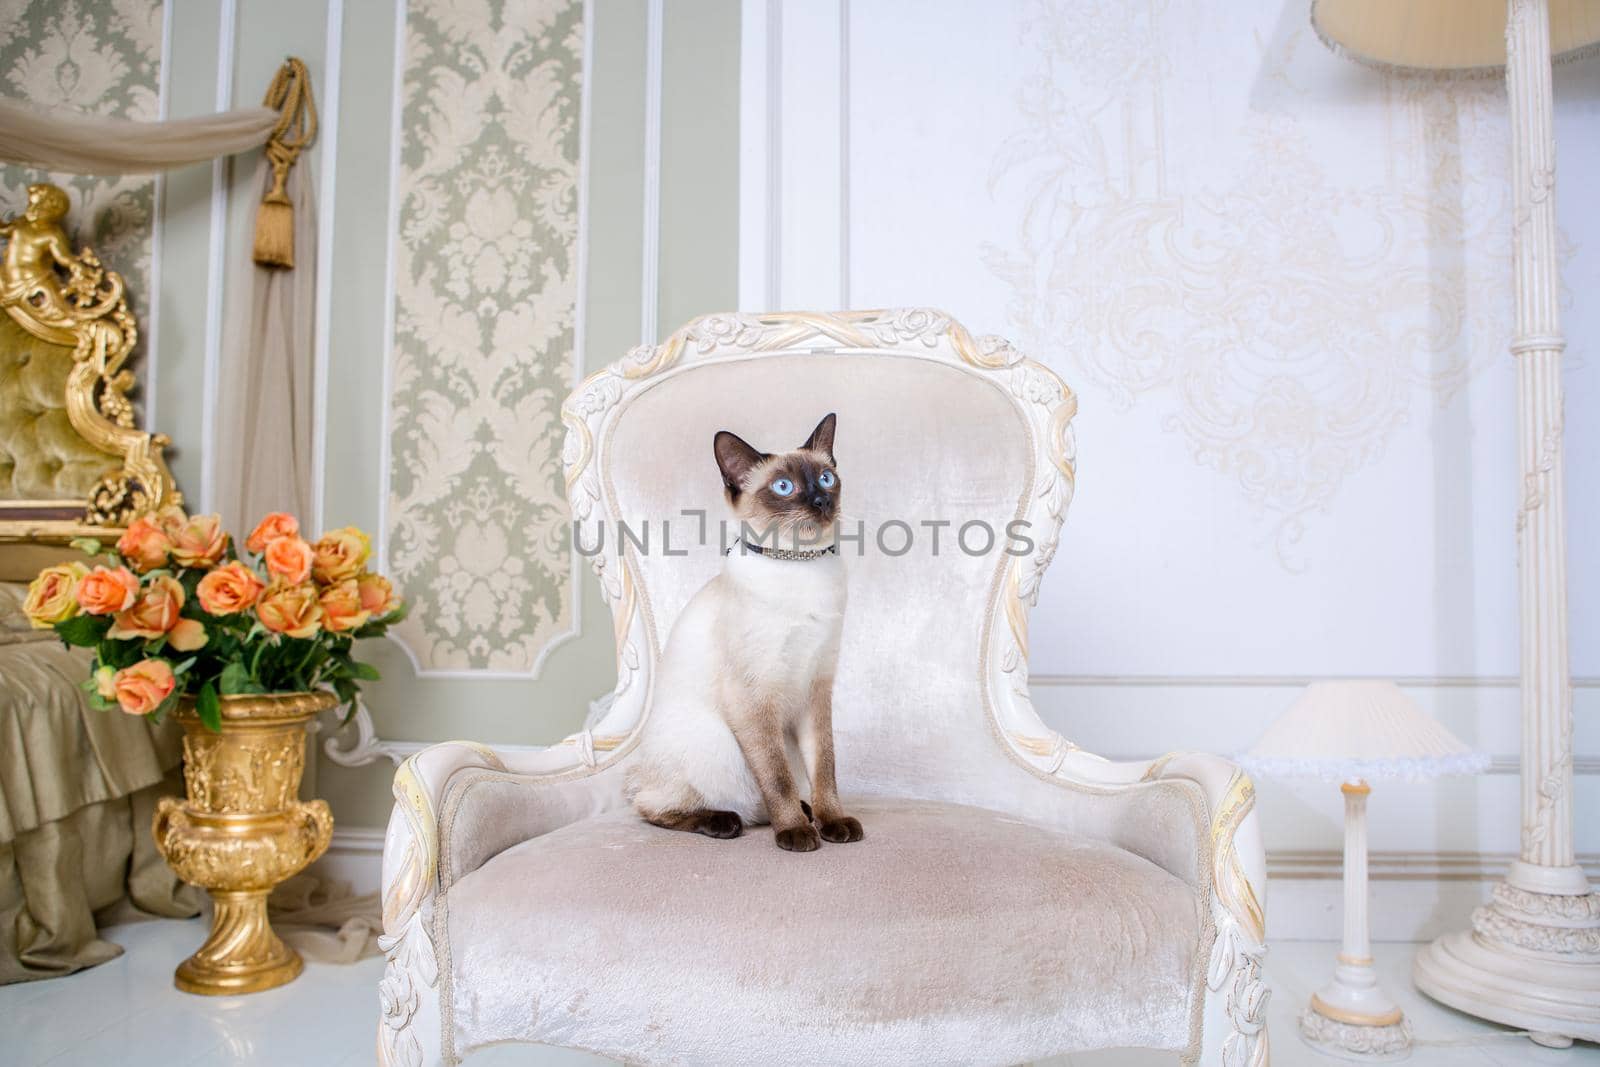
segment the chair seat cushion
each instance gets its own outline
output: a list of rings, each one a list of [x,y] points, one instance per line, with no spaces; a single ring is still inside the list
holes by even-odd
[[[502,1040],[577,1047],[634,1063],[1013,1063],[1057,1053],[1110,1046],[1187,1047],[1202,963],[1202,906],[1194,889],[1138,856],[994,812],[949,804],[881,799],[849,806],[865,825],[865,841],[802,854],[778,850],[769,827],[751,827],[733,841],[650,827],[628,810],[588,819],[512,847],[450,887],[445,901],[456,1052]]]

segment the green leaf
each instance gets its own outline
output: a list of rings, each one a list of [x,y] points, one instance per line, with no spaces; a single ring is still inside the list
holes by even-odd
[[[354,682],[347,678],[337,678],[332,681],[332,686],[341,703],[351,705],[350,711],[354,711],[354,702],[358,691]]]
[[[219,680],[222,693],[228,695],[236,695],[250,692],[251,677],[248,668],[240,661],[229,662],[222,672]]]
[[[369,664],[352,660],[349,664],[350,675],[354,678],[367,681],[375,681],[380,679],[381,675],[377,668]]]
[[[186,673],[192,668],[198,657],[191,656],[178,663],[173,665],[172,669],[175,676],[180,676]]]
[[[197,696],[196,709],[199,717],[206,728],[215,733],[220,733],[221,723],[221,706],[217,692],[212,682],[208,680],[202,686]]]
[[[71,619],[55,624],[56,633],[68,644],[83,647],[93,646],[99,643],[110,624],[109,618],[89,615],[78,615]]]
[[[180,691],[175,689],[160,705],[149,714],[150,721],[159,723],[168,712],[177,705],[180,697]]]
[[[69,543],[87,556],[98,556],[102,551],[103,546],[99,540],[94,538],[76,538]]]
[[[95,710],[104,711],[114,710],[118,708],[118,704],[99,695],[98,691],[91,691],[87,699],[90,706]]]

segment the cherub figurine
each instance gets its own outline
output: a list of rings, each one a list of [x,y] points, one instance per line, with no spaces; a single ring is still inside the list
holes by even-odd
[[[28,186],[28,207],[21,216],[0,220],[0,234],[8,240],[0,271],[0,287],[6,299],[27,304],[36,318],[52,325],[78,322],[104,314],[121,299],[121,277],[104,272],[92,249],[85,247],[81,256],[74,254],[62,222],[71,204],[65,191],[55,185],[39,183]],[[64,268],[69,276],[63,286],[57,269]],[[110,293],[99,292],[104,283],[109,283]]]

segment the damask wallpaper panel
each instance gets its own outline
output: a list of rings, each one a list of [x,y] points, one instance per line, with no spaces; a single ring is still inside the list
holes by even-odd
[[[850,276],[855,306],[939,303],[973,326],[1006,334],[1079,390],[1080,491],[1034,624],[1034,670],[1042,674],[1180,676],[1334,674],[1507,675],[1516,673],[1514,376],[1510,356],[1508,145],[1503,88],[1494,81],[1449,82],[1390,79],[1332,56],[1313,36],[1303,3],[1257,0],[1222,7],[1197,0],[1029,0],[972,11],[956,3],[851,5]],[[1560,145],[1565,284],[1576,295],[1600,284],[1600,212],[1583,190],[1600,162],[1592,75],[1558,102],[1558,121],[1580,128]],[[1586,392],[1600,326],[1591,300],[1568,308],[1570,403]],[[1573,511],[1588,513],[1582,456],[1600,453],[1600,433],[1574,419],[1568,425]],[[1600,672],[1600,632],[1574,612],[1575,669]]]
[[[582,87],[583,6],[580,0],[412,0],[406,14],[391,386],[386,540],[388,565],[413,607],[398,635],[422,671],[535,672],[543,653],[576,629],[576,577],[566,531],[559,407],[573,383],[577,274],[577,201]]]
[[[0,95],[50,110],[69,109],[148,121],[159,117],[163,0],[0,0]],[[51,174],[3,164],[0,168],[0,212],[11,214],[25,206],[25,186],[44,179],[68,189],[74,204],[69,221],[75,228],[74,237],[93,246],[105,264],[128,278],[132,305],[143,326],[152,300],[149,285],[156,182],[151,176],[110,177]]]

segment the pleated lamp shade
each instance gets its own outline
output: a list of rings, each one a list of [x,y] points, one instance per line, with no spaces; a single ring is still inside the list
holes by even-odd
[[[1311,19],[1316,32],[1329,47],[1368,65],[1405,73],[1435,73],[1492,74],[1502,69],[1506,61],[1505,31],[1507,18],[1507,0],[1312,0]],[[1552,55],[1556,61],[1577,59],[1600,49],[1600,0],[1548,0]]]
[[[1473,751],[1427,714],[1393,682],[1375,681],[1314,682],[1238,761],[1254,774],[1278,777],[1312,777],[1335,780],[1387,778],[1424,779],[1450,774],[1480,773],[1488,768],[1489,756]]]

